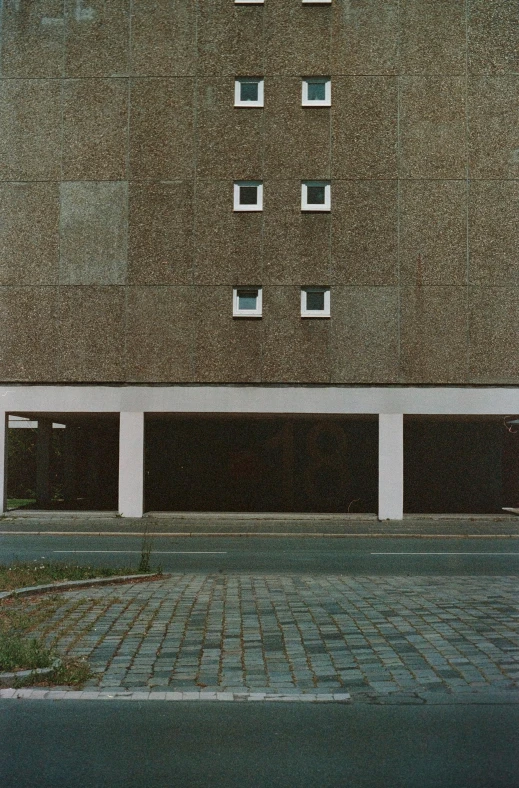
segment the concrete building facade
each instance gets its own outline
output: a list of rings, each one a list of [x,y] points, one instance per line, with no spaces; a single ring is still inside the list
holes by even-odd
[[[262,2],[219,0],[3,0],[0,32],[0,319],[1,446],[7,446],[8,414],[37,420],[40,446],[49,445],[48,420],[66,424],[68,468],[79,465],[70,500],[77,498],[83,454],[70,448],[93,423],[118,431],[118,499],[108,507],[135,517],[150,508],[269,509],[297,511],[378,511],[380,519],[400,519],[404,511],[407,439],[410,469],[423,466],[424,486],[442,487],[441,473],[426,480],[431,463],[460,471],[459,484],[475,465],[474,491],[500,466],[481,512],[519,504],[519,458],[512,424],[519,411],[519,140],[517,114],[519,87],[519,6],[510,0],[266,0]],[[240,301],[261,296],[261,314],[236,313]],[[202,456],[213,453],[228,475],[215,476]],[[234,489],[234,495],[205,498],[195,479],[207,489]],[[410,507],[442,511],[440,492],[436,503],[409,503]],[[473,430],[462,451],[460,437],[463,423]],[[4,507],[10,469],[1,473]],[[277,473],[271,492],[265,480]]]

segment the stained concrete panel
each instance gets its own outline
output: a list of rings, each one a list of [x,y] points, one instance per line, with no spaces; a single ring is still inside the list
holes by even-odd
[[[62,75],[64,38],[63,0],[31,0],[24,2],[5,2],[3,6],[2,25],[2,45],[0,49],[0,75],[5,78],[21,78],[58,77]]]
[[[304,5],[300,2],[291,3],[277,2],[265,3],[265,62],[268,75],[321,75],[325,76],[331,74],[331,28],[332,10],[331,6],[322,6]]]
[[[466,0],[400,0],[400,72],[404,74],[464,74],[466,69]]]
[[[0,376],[3,381],[37,382],[54,381],[57,375],[57,356],[56,352],[57,340],[56,322],[57,302],[57,289],[53,287],[0,287],[0,313],[3,317],[0,321]]]
[[[332,133],[332,175],[336,178],[397,178],[398,100],[397,80],[393,77],[375,76],[359,76],[357,77],[337,77],[332,80],[332,107],[331,111]]]
[[[68,181],[79,180],[123,180],[126,176],[126,167],[128,148],[128,81],[124,79],[84,79],[80,80],[64,80],[63,88],[63,179]]]
[[[519,260],[518,256],[519,240],[519,180],[503,181],[479,181],[475,180],[470,183],[469,202],[470,266],[470,283],[480,285],[500,285],[519,286]]]
[[[469,72],[474,74],[495,73],[517,73],[519,69],[519,5],[513,0],[468,0],[468,62]]]
[[[519,323],[519,293],[517,288],[503,287],[469,287],[470,346],[469,363],[469,382],[480,384],[484,383],[491,384],[508,383],[517,385],[519,381],[519,355],[517,351],[517,327]]]
[[[159,382],[172,382],[189,381],[193,379],[193,350],[194,342],[193,305],[194,291],[189,287],[159,287],[128,287],[127,304],[126,334],[127,364],[125,378],[132,381]]]
[[[465,79],[457,76],[405,76],[400,79],[400,176],[404,178],[424,178],[453,179],[466,177],[466,164]]]
[[[0,183],[0,285],[47,285],[56,284],[58,279],[59,243],[59,185],[55,183]]]
[[[518,133],[519,75],[470,77],[468,83],[468,158],[470,177],[477,179],[496,178],[505,179],[519,178],[519,137]]]
[[[130,165],[131,177],[135,179],[174,179],[191,177],[194,165],[194,80],[190,78],[154,79],[145,79],[131,80]]]
[[[331,307],[331,383],[393,383],[398,381],[398,289],[391,287],[351,287],[339,286],[333,288]]]
[[[332,2],[331,61],[331,70],[332,74],[355,75],[366,75],[397,74],[399,67],[398,47],[399,43],[399,0],[383,0],[376,2],[369,0],[347,0],[347,2]]]
[[[124,379],[125,355],[124,329],[125,307],[125,289],[121,287],[86,287],[68,286],[59,288],[59,318],[57,354],[59,379],[66,381],[119,381]]]
[[[129,205],[129,241],[128,284],[154,285],[192,284],[194,214],[193,191],[194,187],[192,181],[171,181],[169,182],[134,182],[130,184]]]
[[[462,285],[467,283],[467,186],[465,181],[447,181],[421,180],[402,182],[400,190],[400,280],[402,284],[419,286],[426,285]]]
[[[398,284],[398,190],[396,181],[342,181],[338,180],[333,182],[333,199],[331,251],[332,261],[332,284],[355,285],[371,285],[388,286]]]
[[[126,277],[127,255],[127,184],[123,182],[70,182],[61,184],[60,239],[60,283],[70,285],[97,285],[124,284]]]
[[[132,40],[131,55],[131,74],[141,76],[194,76],[196,69],[196,5],[182,0],[141,0],[132,6],[131,31]]]
[[[199,75],[262,75],[264,66],[264,6],[240,6],[226,0],[205,0],[198,5],[197,26],[197,69]]]
[[[468,337],[467,287],[423,287],[401,288],[400,327],[401,382],[450,384],[467,382]]]
[[[9,79],[0,82],[0,180],[60,180],[60,139],[61,133],[60,84],[59,80],[43,79],[33,79],[25,80]]]
[[[65,59],[65,77],[105,77],[124,76],[128,74],[128,66],[130,27],[130,0],[72,0],[64,0],[66,32]]]

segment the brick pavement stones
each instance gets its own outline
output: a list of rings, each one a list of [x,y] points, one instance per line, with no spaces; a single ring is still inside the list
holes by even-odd
[[[63,604],[41,633],[62,653],[86,657],[95,673],[84,688],[87,693],[107,694],[130,693],[136,700],[178,693],[178,699],[225,699],[225,692],[234,700],[277,696],[288,699],[317,696],[321,700],[347,694],[356,702],[398,703],[483,702],[490,697],[519,699],[518,579],[514,577],[355,577],[336,575],[233,575],[175,574],[154,582],[77,590],[63,594]]]

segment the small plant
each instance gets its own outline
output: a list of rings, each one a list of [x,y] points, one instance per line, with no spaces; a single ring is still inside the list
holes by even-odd
[[[147,526],[143,533],[141,545],[141,555],[138,570],[139,573],[150,573],[151,571],[150,559],[152,550],[152,539],[149,534]]]
[[[57,656],[50,650],[45,645],[42,641],[36,638],[26,639],[19,635],[11,633],[0,634],[0,671],[4,672],[9,671],[43,668],[51,667]]]

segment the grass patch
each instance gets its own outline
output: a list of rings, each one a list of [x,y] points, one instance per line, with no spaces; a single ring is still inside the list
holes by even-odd
[[[83,566],[61,562],[38,562],[14,562],[8,565],[0,565],[0,591],[10,590],[23,587],[48,584],[56,582],[83,580],[129,574],[139,574],[150,573],[150,569],[126,567],[105,567]],[[149,566],[149,559],[144,566]]]
[[[36,504],[36,499],[32,498],[7,498],[7,510],[28,507],[31,505]]]

